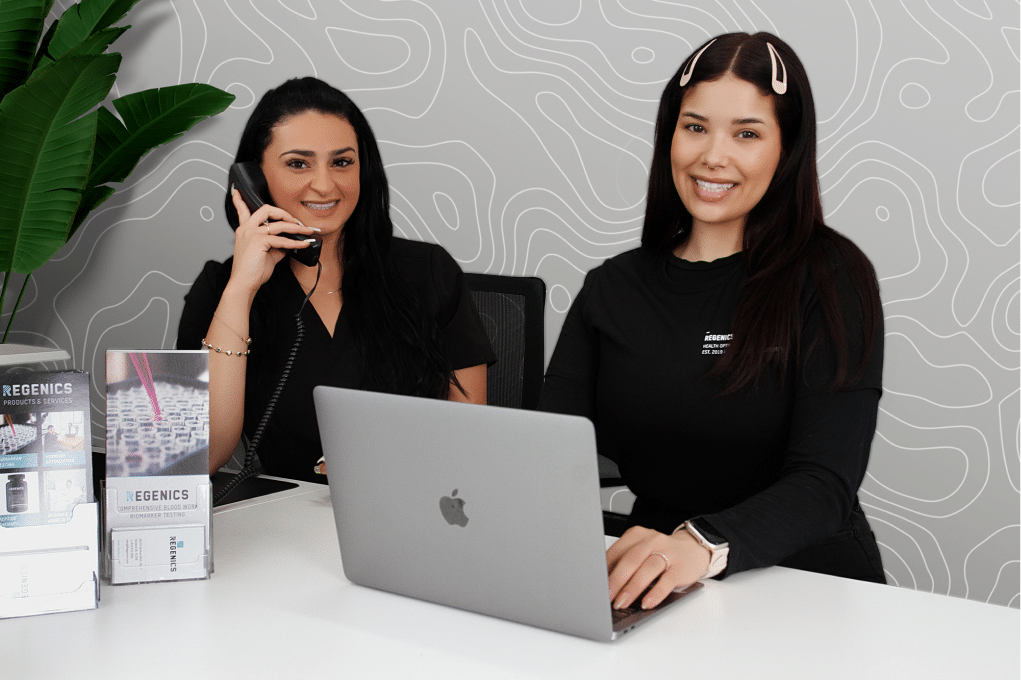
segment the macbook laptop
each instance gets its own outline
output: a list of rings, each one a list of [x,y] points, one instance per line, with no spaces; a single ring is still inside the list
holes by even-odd
[[[615,612],[610,607],[594,430],[586,418],[318,386],[314,394],[344,572],[352,583],[595,640],[612,640],[701,585],[671,595],[665,604],[649,612],[638,609]]]

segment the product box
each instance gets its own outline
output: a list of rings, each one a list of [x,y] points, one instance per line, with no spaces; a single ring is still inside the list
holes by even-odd
[[[91,416],[89,375],[82,372],[11,372],[0,374],[0,483],[4,496],[0,506],[0,618],[92,608],[97,606],[99,562],[98,507],[93,496],[91,456]]]
[[[207,351],[107,351],[106,569],[112,584],[208,578],[212,568],[211,511],[211,489],[208,473],[209,406]]]

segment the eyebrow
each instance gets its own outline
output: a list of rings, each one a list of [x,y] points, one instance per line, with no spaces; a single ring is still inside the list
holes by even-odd
[[[278,157],[281,157],[288,154],[293,154],[308,158],[315,158],[315,152],[309,150],[293,149],[281,153]],[[328,154],[330,157],[341,155],[348,152],[353,152],[356,150],[352,147],[345,147],[345,148],[333,151]]]
[[[741,118],[739,119],[732,119],[731,124],[736,125],[759,124],[766,124],[766,122],[760,119],[754,118]],[[705,122],[710,121],[707,117],[691,112],[682,112],[681,115]]]

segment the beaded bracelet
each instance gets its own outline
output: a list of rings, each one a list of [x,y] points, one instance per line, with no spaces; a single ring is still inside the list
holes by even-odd
[[[230,350],[222,350],[221,348],[215,347],[208,343],[204,337],[201,342],[202,346],[217,353],[224,353],[228,356],[235,356],[240,357],[247,356],[251,353],[250,346],[253,340],[250,338],[244,339],[247,345],[247,349],[243,352],[233,352]]]

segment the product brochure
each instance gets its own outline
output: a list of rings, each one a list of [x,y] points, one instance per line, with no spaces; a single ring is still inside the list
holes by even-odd
[[[82,372],[10,372],[0,375],[0,480],[5,495],[0,507],[0,618],[95,608],[98,602],[99,572],[98,507],[93,498],[89,375]]]
[[[207,351],[146,351],[107,351],[107,467],[106,496],[107,563],[112,584],[208,578],[211,568],[211,490],[208,473],[209,405]]]
[[[0,508],[0,528],[64,523],[70,520],[73,509],[78,503],[93,502],[89,386],[89,375],[82,372],[55,372],[18,373],[0,375],[0,414],[0,483],[4,484],[5,502]]]

